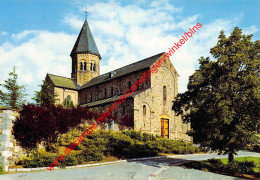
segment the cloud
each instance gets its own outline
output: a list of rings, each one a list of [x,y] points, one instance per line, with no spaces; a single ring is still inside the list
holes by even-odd
[[[244,31],[243,29],[244,34],[248,35],[251,34],[258,32],[260,29],[259,29],[254,25],[251,26],[246,28],[244,28]]]
[[[61,21],[65,24],[68,25],[75,30],[79,31],[80,30],[82,26],[82,22],[79,17],[76,16],[72,14],[68,14],[70,15],[66,15],[64,19]]]
[[[165,0],[167,1],[152,1],[150,5],[152,7],[157,8],[155,7],[162,9],[164,9],[168,11],[175,12],[182,12],[183,9],[181,8],[177,8],[170,4],[169,1],[170,0]]]
[[[89,14],[88,21],[90,28],[102,57],[101,64],[101,74],[121,67],[156,54],[165,51],[181,38],[185,31],[194,26],[198,22],[200,22],[201,14],[195,14],[188,16],[182,14],[182,8],[173,6],[169,1],[139,1],[135,4],[130,3],[125,5],[113,1],[111,2],[96,2],[88,7]],[[5,75],[0,77],[0,82],[7,78],[7,74],[15,64],[19,73],[20,82],[27,84],[32,95],[34,90],[38,90],[37,86],[45,77],[47,73],[70,77],[71,69],[71,59],[69,55],[84,21],[74,14],[67,14],[62,21],[62,22],[73,30],[75,34],[68,34],[61,32],[55,32],[35,30],[27,30],[11,35],[12,42],[8,41],[0,45],[0,72]],[[209,51],[217,42],[219,32],[223,29],[227,35],[231,32],[233,25],[238,23],[241,16],[237,17],[226,19],[218,19],[207,23],[186,42],[171,58],[172,63],[179,74],[179,92],[184,92],[187,86],[188,78],[198,66],[198,59],[202,56],[210,56]],[[254,25],[246,29],[246,33],[259,31]],[[176,14],[183,19],[176,20]],[[78,9],[82,9],[82,4],[76,3],[80,5]]]
[[[8,33],[4,31],[2,31],[1,34],[3,36],[7,35]]]
[[[26,30],[17,34],[12,34],[12,37],[16,40],[22,40],[24,38],[30,36],[28,35],[33,35],[37,33],[37,31],[30,30]]]
[[[98,47],[101,51],[103,59],[101,61],[101,74],[153,55],[165,51],[180,39],[181,35],[191,27],[193,27],[199,20],[201,14],[196,14],[189,16],[182,15],[182,7],[175,7],[168,2],[170,1],[151,1],[149,9],[138,4],[122,5],[116,2],[108,3],[96,3],[93,5],[88,7],[89,11],[89,23]],[[182,92],[187,89],[188,78],[194,71],[198,64],[198,60],[200,56],[209,56],[209,49],[216,44],[218,35],[222,29],[230,31],[232,26],[232,22],[237,21],[240,19],[234,16],[234,19],[219,19],[207,24],[203,24],[203,28],[190,39],[171,59],[173,64],[180,75],[179,80],[179,91]],[[184,17],[178,21],[173,16],[177,13]]]
[[[194,14],[190,16],[186,16],[182,14],[182,8],[173,6],[169,1],[153,1],[149,3],[148,1],[132,4],[122,5],[117,2],[99,2],[92,5],[88,6],[89,15],[88,21],[98,47],[103,58],[101,61],[101,73],[107,72],[156,54],[165,51],[181,38],[181,36],[200,21],[200,14]],[[217,19],[204,25],[180,50],[174,54],[171,60],[176,69],[179,74],[179,92],[186,91],[189,76],[198,68],[198,59],[202,56],[210,56],[209,51],[217,42],[218,35],[221,30],[225,30],[227,34],[231,32],[233,25],[238,23],[243,16],[241,13],[232,18],[226,19]],[[182,17],[180,21],[175,19],[176,14]],[[70,18],[75,18],[72,22],[79,20],[75,15]],[[75,28],[77,23],[68,23]],[[251,30],[255,30],[252,26]]]
[[[36,31],[24,31],[20,33],[11,35],[17,40],[21,40],[26,37],[27,37],[25,41],[21,41],[18,45],[7,42],[1,45],[0,46],[0,71],[3,76],[1,76],[0,81],[7,79],[8,73],[12,70],[13,66],[16,66],[18,77],[19,82],[28,86],[27,90],[33,95],[33,91],[38,90],[38,86],[37,85],[41,84],[47,73],[50,73],[69,77],[71,72],[70,71],[71,61],[69,55],[75,41],[76,37],[75,35],[69,35],[61,32],[57,33],[50,32],[46,31]],[[28,40],[28,35],[33,35],[32,37],[30,36]]]

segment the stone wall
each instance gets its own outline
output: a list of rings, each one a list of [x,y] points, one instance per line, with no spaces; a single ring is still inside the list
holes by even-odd
[[[174,111],[172,109],[173,101],[176,97],[178,93],[178,74],[168,57],[166,61],[159,69],[157,73],[153,73],[141,86],[134,94],[119,106],[115,112],[119,120],[121,119],[123,110],[130,116],[134,118],[134,129],[149,133],[156,135],[161,135],[161,119],[164,118],[169,120],[169,139],[175,139],[187,141],[192,141],[192,137],[188,136],[186,132],[191,129],[190,124],[184,124],[182,116],[176,116]],[[133,85],[148,69],[144,69],[139,71],[101,83],[97,85],[80,90],[79,95],[79,99],[83,99],[79,104],[86,104],[88,103],[106,99],[123,94],[129,89],[129,84]],[[106,103],[95,106],[101,111],[102,111],[111,105]],[[166,101],[163,97],[163,89],[164,85],[166,89]],[[120,130],[116,124],[114,130]],[[144,105],[145,107],[145,116],[144,113]],[[114,93],[110,93],[112,89]]]
[[[74,78],[78,84],[82,85],[88,82],[92,79],[100,75],[100,60],[98,56],[91,54],[77,54],[72,57],[72,78]],[[87,65],[86,70],[80,70],[80,63],[86,63]],[[91,63],[94,64],[95,64],[96,68],[95,71],[91,71],[90,67]]]
[[[16,111],[9,109],[0,109],[0,165],[3,166],[4,166],[5,171],[8,171],[8,166],[13,165],[14,165],[17,160],[20,159],[21,156],[25,155],[25,152],[21,147],[16,145],[16,142],[12,133],[12,129],[13,123],[15,119],[18,114]]]
[[[58,95],[57,99],[58,97],[58,102],[57,100],[56,104],[62,104],[65,98],[68,98],[66,97],[70,96],[72,101],[73,101],[74,105],[77,105],[78,103],[78,92],[74,90],[67,89],[56,87],[54,87],[54,90],[57,95]]]
[[[122,120],[120,119],[126,115],[130,118],[134,119],[134,102],[133,98],[127,98],[125,102],[124,100],[121,104],[118,104],[118,106],[114,111],[114,108],[112,114],[115,115],[116,113],[118,119],[113,122],[113,125],[112,125],[111,121],[110,123],[105,122],[101,123],[98,127],[98,129],[111,129],[115,130],[116,131],[120,131],[129,129],[133,129],[135,127],[127,127],[119,124],[118,122]],[[100,113],[106,110],[110,107],[112,102],[108,102],[110,103],[105,103],[101,105],[93,107],[89,107],[92,109],[99,112]],[[114,127],[112,128],[110,127],[112,126]],[[108,121],[108,120],[109,119],[105,120]]]
[[[151,75],[151,88],[148,89],[138,94],[134,98],[134,119],[135,125],[134,129],[158,135],[161,135],[161,118],[169,119],[169,139],[175,139],[187,141],[192,141],[192,137],[191,137],[186,134],[187,130],[190,130],[190,124],[186,124],[182,122],[182,116],[176,116],[174,111],[172,110],[173,100],[175,99],[178,92],[178,74],[168,57],[166,61],[162,66],[158,68],[158,72]],[[164,85],[166,89],[166,100],[163,99],[163,89]],[[144,116],[144,105],[146,108],[146,113]]]
[[[80,101],[79,104],[84,104],[108,98],[114,96],[120,95],[125,93],[129,88],[129,83],[132,85],[143,75],[141,74],[147,70],[142,70],[137,72],[136,72],[108,81],[104,82],[104,83],[89,87],[79,91],[79,97]],[[150,86],[150,78],[143,83],[139,90],[143,90],[149,88]],[[113,89],[113,93],[111,92]]]

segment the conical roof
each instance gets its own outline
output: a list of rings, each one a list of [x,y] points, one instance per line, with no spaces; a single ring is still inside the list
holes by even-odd
[[[70,56],[74,56],[72,55],[77,54],[90,53],[99,56],[101,60],[101,57],[97,47],[94,39],[91,32],[88,24],[87,19],[86,19],[81,30],[74,46],[71,52]]]

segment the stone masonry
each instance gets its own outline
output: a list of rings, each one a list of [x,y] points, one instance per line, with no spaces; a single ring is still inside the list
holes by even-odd
[[[16,111],[8,109],[0,109],[0,156],[0,166],[3,166],[5,171],[8,171],[8,166],[13,165],[14,165],[16,160],[18,160],[21,156],[25,155],[25,151],[19,146],[16,145],[16,142],[12,134],[12,129],[13,123],[15,119],[18,114]]]

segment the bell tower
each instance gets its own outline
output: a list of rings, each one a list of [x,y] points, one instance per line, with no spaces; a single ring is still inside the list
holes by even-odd
[[[82,86],[88,82],[95,77],[99,76],[100,74],[100,63],[101,57],[96,45],[95,41],[93,37],[88,24],[87,19],[85,19],[85,21],[70,55],[72,59],[72,69],[71,78],[74,78],[78,84]]]

